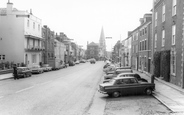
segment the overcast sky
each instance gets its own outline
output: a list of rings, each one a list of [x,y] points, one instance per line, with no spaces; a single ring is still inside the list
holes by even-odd
[[[139,19],[142,18],[145,13],[151,13],[150,11],[152,7],[152,0],[10,0],[11,3],[13,3],[13,7],[19,10],[28,10],[32,9],[32,14],[41,19],[42,19],[42,25],[46,25],[50,27],[50,29],[58,33],[63,32],[70,38],[74,40],[78,45],[82,45],[84,49],[86,49],[87,41],[92,42],[92,41],[98,43],[100,38],[101,30],[103,26],[105,37],[112,37],[112,39],[106,39],[107,50],[110,51],[116,42],[121,39],[122,40],[127,38],[128,31],[132,31],[133,30],[140,25]],[[0,0],[0,8],[5,8],[8,0]]]

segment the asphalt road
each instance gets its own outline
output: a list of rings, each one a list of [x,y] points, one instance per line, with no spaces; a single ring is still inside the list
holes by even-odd
[[[156,114],[161,115],[165,115],[170,114],[170,111],[157,100],[151,96],[128,96],[117,98],[111,98],[106,95],[100,94],[97,90],[98,84],[102,82],[102,77],[103,73],[102,69],[104,62],[98,62],[95,64],[85,63],[59,70],[56,71],[46,72],[42,74],[36,74],[31,77],[18,80],[14,80],[12,79],[8,80],[0,81],[0,115],[154,115]]]

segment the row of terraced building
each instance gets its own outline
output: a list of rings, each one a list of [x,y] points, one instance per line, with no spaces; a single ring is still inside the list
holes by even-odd
[[[153,8],[150,8],[152,13],[143,15],[143,18],[140,18],[140,25],[133,30],[128,32],[128,37],[121,41],[120,54],[121,66],[132,66],[133,69],[146,73],[153,75],[178,86],[184,89],[184,31],[184,0],[153,0]]]

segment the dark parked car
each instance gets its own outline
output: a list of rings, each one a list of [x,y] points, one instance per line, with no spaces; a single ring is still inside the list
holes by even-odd
[[[75,62],[74,61],[70,61],[68,62],[69,66],[74,66],[75,64]]]
[[[23,77],[23,78],[32,76],[32,72],[30,68],[26,67],[17,67],[17,74],[19,78]]]
[[[90,63],[93,64],[97,63],[96,62],[96,60],[94,59],[90,59]]]
[[[155,90],[155,84],[153,83],[143,82],[139,82],[136,78],[132,77],[119,77],[117,78],[117,77],[115,78],[110,81],[106,83],[100,84],[99,86],[99,90],[98,90],[99,92],[104,94],[108,94],[109,96],[118,97],[121,95],[139,94],[145,94],[150,95],[153,93],[151,92]]]

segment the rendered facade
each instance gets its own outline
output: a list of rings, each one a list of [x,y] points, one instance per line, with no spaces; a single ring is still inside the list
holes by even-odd
[[[1,37],[0,44],[0,54],[3,59],[2,61],[7,61],[17,63],[22,63],[26,64],[26,66],[30,67],[41,62],[42,62],[42,53],[41,53],[44,49],[42,34],[42,28],[41,30],[42,23],[41,19],[40,19],[35,16],[30,12],[17,10],[16,8],[13,8],[13,3],[7,3],[7,8],[0,8],[0,39]]]

